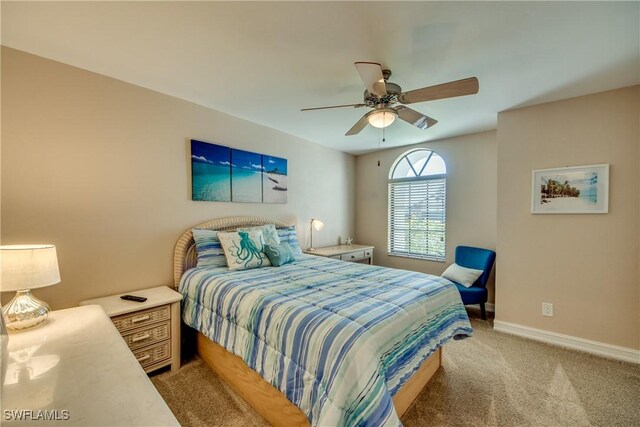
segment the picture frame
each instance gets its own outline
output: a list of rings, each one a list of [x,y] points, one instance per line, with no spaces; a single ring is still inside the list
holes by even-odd
[[[193,201],[203,201],[245,203],[269,203],[286,204],[288,189],[288,159],[238,149],[192,139],[191,144],[191,176],[192,186],[191,197]]]
[[[195,140],[191,140],[191,158],[192,190],[192,200],[197,201],[208,201],[231,202],[231,149],[227,147]]]
[[[609,189],[609,164],[599,164],[594,165],[532,170],[532,192],[531,213],[536,214],[603,214],[608,213]]]

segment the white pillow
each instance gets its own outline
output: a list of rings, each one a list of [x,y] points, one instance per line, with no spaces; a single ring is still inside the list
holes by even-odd
[[[258,230],[250,230],[248,231],[226,232],[219,232],[218,237],[225,254],[229,270],[243,270],[268,266],[272,266],[264,251],[264,238],[262,232]]]
[[[442,273],[441,277],[445,278],[452,281],[456,282],[466,287],[471,287],[479,277],[483,274],[483,270],[472,269],[460,266],[459,264],[453,263]]]

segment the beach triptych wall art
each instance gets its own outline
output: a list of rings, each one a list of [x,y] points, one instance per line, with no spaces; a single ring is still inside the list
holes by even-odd
[[[609,164],[595,165],[537,170],[533,170],[532,185],[532,213],[561,214],[594,213],[608,213],[608,186]]]
[[[253,203],[287,203],[287,159],[226,147],[195,140],[191,140],[192,184],[192,200],[200,201],[246,202]]]

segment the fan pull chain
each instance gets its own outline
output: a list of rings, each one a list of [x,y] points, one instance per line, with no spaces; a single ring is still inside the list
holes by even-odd
[[[382,142],[384,142],[386,141],[385,134],[385,129],[383,126],[382,131]],[[380,153],[381,147],[381,143],[379,138],[378,150],[378,154]],[[377,163],[379,168],[381,165],[381,163],[380,158],[379,158]],[[383,116],[383,121],[384,119],[384,114]]]
[[[380,143],[380,139],[379,137],[378,146],[378,157],[379,157],[381,142]],[[381,163],[380,158],[378,158],[377,165],[379,168],[381,165]],[[384,130],[383,131],[384,133]]]

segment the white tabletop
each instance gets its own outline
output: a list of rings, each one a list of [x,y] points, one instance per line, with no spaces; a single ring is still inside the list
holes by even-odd
[[[178,422],[151,382],[102,308],[94,305],[50,312],[48,319],[44,323],[29,329],[9,333],[8,358],[2,362],[6,369],[5,380],[2,386],[2,425],[12,426],[17,425],[144,426],[178,426]],[[41,410],[58,420],[45,421],[32,419],[21,421],[7,420],[7,411],[30,411],[35,418]]]
[[[79,304],[82,306],[95,304],[101,306],[110,317],[116,316],[175,302],[182,300],[182,295],[174,290],[166,286],[160,286],[152,288],[122,293],[122,294],[115,295],[83,301]],[[148,299],[143,303],[133,301],[123,300],[119,296],[127,294],[145,297]]]

